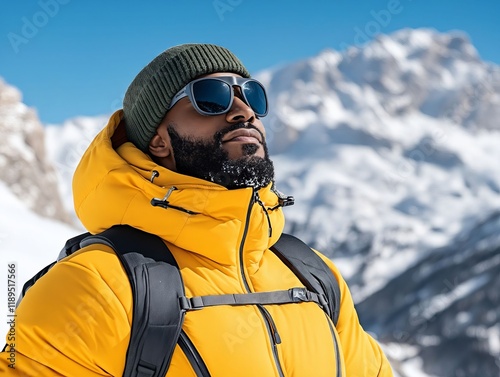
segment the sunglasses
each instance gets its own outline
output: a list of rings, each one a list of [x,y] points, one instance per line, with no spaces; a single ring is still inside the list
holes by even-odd
[[[203,115],[211,116],[220,115],[228,112],[232,105],[234,98],[234,92],[233,87],[237,85],[240,89],[242,98],[246,104],[251,107],[256,116],[263,117],[268,114],[268,105],[266,92],[262,84],[255,79],[230,76],[221,76],[196,79],[190,82],[173,97],[168,109],[169,111],[181,98],[188,97],[196,111]]]

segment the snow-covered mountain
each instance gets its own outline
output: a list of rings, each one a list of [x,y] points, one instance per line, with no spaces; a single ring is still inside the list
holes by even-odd
[[[68,213],[64,210],[57,188],[57,180],[55,171],[45,152],[45,139],[44,130],[34,110],[22,103],[22,97],[20,91],[5,83],[0,77],[0,181],[4,182],[16,196],[35,212],[41,215],[64,221],[69,221]]]
[[[344,53],[325,51],[313,58],[262,73],[257,76],[270,88],[270,101],[274,109],[268,128],[281,190],[296,196],[297,205],[289,209],[289,228],[323,251],[348,260],[345,268],[358,299],[383,286],[390,275],[399,273],[424,255],[426,250],[446,244],[454,234],[477,217],[494,210],[500,205],[500,148],[500,127],[498,113],[500,106],[500,67],[482,62],[466,37],[459,33],[440,34],[429,30],[403,30],[389,36],[382,36],[363,48],[353,48]]]
[[[452,376],[449,371],[462,371],[464,376],[495,376],[499,375],[500,353],[500,210],[478,219],[472,227],[463,230],[446,246],[435,250],[377,292],[358,305],[362,323],[371,328],[383,341],[397,346],[391,349],[400,360],[410,356],[424,360],[424,371],[436,376]],[[401,352],[401,343],[407,344],[406,353]]]
[[[498,237],[479,236],[485,227],[493,234],[500,234],[500,222],[494,221],[500,209],[500,67],[481,61],[467,37],[460,33],[439,34],[430,30],[403,30],[389,36],[381,36],[363,48],[353,48],[345,52],[325,51],[313,58],[260,73],[259,77],[270,90],[270,101],[274,109],[268,127],[280,190],[295,195],[297,204],[288,209],[288,229],[333,258],[347,277],[367,327],[395,346],[389,350],[392,358],[403,361],[397,370],[403,375],[411,375],[413,369],[423,366],[427,374],[439,376],[500,376],[499,328],[500,310],[498,296],[490,296],[500,288],[499,280],[494,278],[500,246]],[[434,324],[423,330],[416,321]],[[428,272],[415,277],[414,269]],[[461,241],[464,236],[469,239],[468,248]],[[379,316],[383,323],[376,327]]]
[[[387,349],[399,376],[498,376],[500,372],[500,318],[498,269],[500,245],[500,163],[500,67],[482,61],[466,36],[461,33],[440,33],[425,29],[413,30],[407,29],[377,39],[363,47],[355,47],[342,53],[327,49],[313,58],[260,72],[256,75],[268,88],[271,112],[264,120],[277,175],[277,187],[286,194],[296,196],[296,205],[286,208],[287,229],[334,259],[348,280],[364,324],[388,344]],[[66,209],[72,210],[71,177],[80,156],[93,137],[106,121],[107,117],[75,118],[60,126],[46,127],[47,150],[60,178],[59,187]]]

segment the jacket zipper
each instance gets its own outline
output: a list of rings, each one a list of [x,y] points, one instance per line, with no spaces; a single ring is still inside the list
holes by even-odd
[[[271,336],[275,345],[280,344],[281,344],[281,338],[277,330],[277,328],[273,319],[271,315],[267,309],[262,305],[257,305],[259,309],[263,315],[266,320]]]
[[[277,345],[281,343],[281,339],[278,333],[275,323],[270,314],[262,305],[257,305],[258,308],[264,320],[270,338],[272,342],[273,355],[278,373],[280,377],[284,377],[284,375],[278,354]],[[255,202],[260,200],[256,191],[253,191],[251,199],[249,203],[244,230],[239,252],[240,268],[242,278],[247,294],[252,292],[247,281],[244,270],[243,255],[244,245],[248,231],[252,207]]]
[[[281,343],[281,339],[277,330],[274,320],[269,312],[265,307],[261,305],[256,305],[265,319],[266,327],[270,336],[272,340],[273,354],[277,369],[280,377],[284,377],[283,369],[282,368],[278,353],[277,345]]]
[[[336,377],[342,377],[341,363],[340,358],[340,354],[339,350],[338,341],[332,326],[332,322],[330,317],[325,313],[326,319],[328,323],[330,330],[332,338],[334,344],[336,360],[336,368],[337,370]]]

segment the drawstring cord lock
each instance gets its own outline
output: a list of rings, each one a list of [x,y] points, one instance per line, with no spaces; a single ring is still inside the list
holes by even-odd
[[[187,213],[191,215],[195,215],[199,213],[194,211],[193,211],[174,205],[170,204],[168,200],[171,195],[173,191],[177,190],[176,186],[172,186],[167,192],[163,198],[161,199],[157,198],[153,198],[151,201],[151,205],[153,206],[157,206],[166,209],[171,208]]]
[[[173,191],[177,190],[178,189],[174,186],[173,186],[169,188],[169,189],[162,199],[157,198],[153,198],[150,203],[154,206],[159,206],[163,208],[168,208],[169,206],[168,198],[169,198]]]

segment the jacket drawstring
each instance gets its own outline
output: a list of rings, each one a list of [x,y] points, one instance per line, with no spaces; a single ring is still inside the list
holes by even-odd
[[[268,215],[268,211],[264,204],[261,200],[259,195],[257,191],[255,193],[255,199],[258,204],[262,207],[264,213],[265,213],[268,223],[269,234],[268,232],[269,237],[273,236],[272,235],[272,226],[269,214]]]

